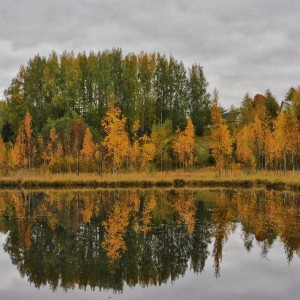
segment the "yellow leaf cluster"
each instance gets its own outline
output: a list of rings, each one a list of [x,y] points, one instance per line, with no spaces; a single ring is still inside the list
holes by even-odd
[[[120,201],[114,205],[113,209],[110,214],[107,221],[104,221],[103,224],[106,234],[103,242],[102,243],[103,248],[107,251],[107,256],[113,261],[117,260],[120,258],[122,251],[126,250],[126,244],[124,240],[125,231],[129,223],[129,217],[131,209],[126,201]]]
[[[195,157],[195,131],[194,126],[191,119],[189,117],[187,124],[187,125],[184,131],[180,131],[179,129],[176,131],[177,135],[173,143],[173,150],[178,157],[179,162],[181,167],[188,167],[192,169],[194,163]]]
[[[89,161],[93,159],[95,152],[95,144],[92,139],[92,135],[90,129],[88,128],[86,128],[86,130],[83,142],[83,147],[81,151],[81,155],[87,159]]]
[[[126,122],[126,118],[121,116],[121,110],[117,107],[111,106],[108,110],[104,118],[101,123],[104,129],[106,136],[102,143],[106,148],[108,152],[108,156],[112,158],[113,168],[119,171],[125,160],[128,157],[130,146],[128,135],[125,129]]]
[[[223,171],[227,165],[229,156],[232,154],[233,149],[232,144],[233,144],[233,140],[231,136],[226,123],[222,118],[221,113],[218,102],[218,97],[216,92],[215,95],[211,111],[212,119],[213,126],[211,130],[211,135],[212,141],[211,146],[212,150],[212,154],[216,161],[216,167],[222,177]]]

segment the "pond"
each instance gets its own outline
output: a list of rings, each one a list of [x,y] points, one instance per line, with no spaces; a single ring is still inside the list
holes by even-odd
[[[0,190],[0,299],[165,299],[297,299],[300,292],[300,194],[289,191],[276,191],[261,189],[193,189],[83,190],[34,190],[30,191],[14,190]]]

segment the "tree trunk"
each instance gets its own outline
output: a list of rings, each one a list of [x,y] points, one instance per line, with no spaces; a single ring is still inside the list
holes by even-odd
[[[284,174],[286,175],[287,162],[286,159],[286,153],[284,153]]]
[[[77,176],[79,176],[79,152],[77,148]]]

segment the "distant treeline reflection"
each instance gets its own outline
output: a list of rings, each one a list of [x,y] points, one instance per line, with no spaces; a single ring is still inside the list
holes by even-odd
[[[159,285],[170,280],[174,281],[189,268],[196,272],[203,272],[208,256],[213,255],[215,275],[219,277],[224,242],[240,222],[243,232],[242,238],[245,247],[249,252],[256,242],[261,248],[261,254],[264,258],[278,237],[284,245],[288,263],[292,260],[294,255],[300,256],[300,194],[262,190],[178,190],[127,190],[33,191],[29,192],[19,191],[0,191],[0,232],[7,233],[7,239],[4,247],[21,274],[37,287],[49,284],[53,290],[60,286],[66,289],[73,288],[77,285],[81,288],[113,289],[115,291],[122,291],[124,283],[133,286]]]

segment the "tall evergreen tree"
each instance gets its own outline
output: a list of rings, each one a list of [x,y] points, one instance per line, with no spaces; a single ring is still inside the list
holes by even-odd
[[[265,94],[265,103],[267,111],[268,116],[270,119],[274,119],[278,116],[280,107],[279,106],[275,98],[271,92],[270,90],[267,90]]]

